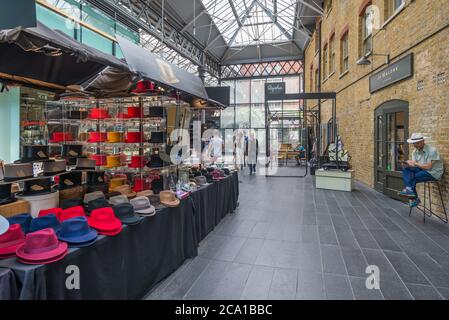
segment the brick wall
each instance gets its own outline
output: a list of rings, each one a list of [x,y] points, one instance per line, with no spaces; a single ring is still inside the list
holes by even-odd
[[[322,91],[337,91],[337,114],[341,136],[352,158],[352,165],[355,170],[357,179],[374,187],[374,110],[385,102],[395,99],[409,101],[409,132],[421,132],[430,138],[429,143],[437,147],[444,159],[446,170],[442,183],[446,203],[449,207],[449,59],[449,7],[446,0],[421,1],[417,0],[405,0],[405,7],[386,23],[385,0],[373,0],[372,4],[379,8],[381,29],[373,31],[373,52],[380,54],[389,54],[394,62],[412,52],[414,56],[414,73],[413,77],[372,94],[369,93],[369,75],[385,67],[385,57],[371,56],[372,64],[367,66],[359,66],[355,63],[360,57],[360,41],[361,19],[357,13],[365,0],[334,0],[332,9],[321,18],[322,30],[322,45],[328,42],[330,34],[335,34],[336,72],[322,79]],[[318,56],[315,50],[315,35],[305,51],[306,91],[314,91],[314,84],[310,82],[310,69],[313,64],[313,83],[315,79],[315,71],[318,66]],[[345,29],[349,29],[349,71],[341,75],[340,62],[340,34]],[[322,104],[322,122],[327,122],[331,114],[330,100]],[[418,91],[418,82],[423,83],[423,89]],[[446,80],[437,77],[444,73]]]

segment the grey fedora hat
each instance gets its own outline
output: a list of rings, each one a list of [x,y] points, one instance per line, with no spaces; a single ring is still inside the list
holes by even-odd
[[[143,215],[147,215],[151,216],[155,214],[155,210],[154,206],[152,206],[150,201],[148,197],[142,196],[141,197],[137,197],[133,199],[131,199],[130,203],[134,208],[135,212]]]
[[[103,198],[104,200],[105,196],[104,193],[100,191],[94,191],[96,192],[86,193],[84,196],[84,203],[87,204],[91,201],[99,198]]]
[[[129,203],[129,200],[127,196],[125,195],[119,194],[121,195],[114,196],[109,199],[109,203],[114,206],[117,205],[127,203]]]

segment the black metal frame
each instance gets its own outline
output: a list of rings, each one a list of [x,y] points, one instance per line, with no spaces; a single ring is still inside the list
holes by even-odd
[[[424,182],[424,196],[423,205],[421,206],[415,207],[423,213],[423,221],[425,224],[426,220],[426,216],[430,218],[433,215],[445,223],[448,223],[448,218],[446,209],[443,198],[439,181],[427,181],[429,182]],[[436,214],[432,210],[432,209],[431,186],[431,184],[437,184],[438,189],[441,202],[445,218],[443,218]],[[411,207],[409,212],[409,216],[411,216],[413,209],[413,207]],[[426,206],[427,195],[428,195],[429,207]],[[427,193],[426,195],[426,191],[427,189]]]
[[[336,125],[336,92],[303,93],[285,94],[271,94],[267,91],[267,87],[265,85],[265,114],[266,136],[266,154],[268,158],[270,155],[270,128],[268,120],[268,105],[269,101],[301,100],[305,100],[303,112],[303,128],[307,128],[308,109],[307,108],[307,100],[317,100],[319,101],[317,113],[321,115],[321,100],[332,100],[332,120],[333,142],[335,142],[337,138]],[[308,174],[308,166],[306,163],[306,171],[304,175],[298,176],[280,176],[282,175],[273,176],[265,174],[266,177],[287,178],[305,178]],[[306,138],[306,162],[308,161],[309,147],[309,136],[307,133]],[[317,143],[320,143],[320,134],[316,135],[318,139]],[[320,167],[320,160],[318,155],[318,164]]]

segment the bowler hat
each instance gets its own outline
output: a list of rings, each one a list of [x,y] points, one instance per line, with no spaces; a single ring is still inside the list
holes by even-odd
[[[83,206],[84,204],[82,200],[83,199],[77,198],[69,198],[71,199],[66,199],[61,202],[61,208],[64,209],[65,209],[77,206]]]
[[[55,214],[49,214],[47,215],[32,219],[29,232],[33,232],[47,228],[52,228],[56,230],[57,232],[60,228],[60,222],[57,218]]]
[[[154,206],[152,206],[150,201],[148,197],[142,196],[134,198],[130,202],[130,203],[133,207],[135,212],[139,214],[152,216],[155,212],[155,210]]]
[[[4,217],[0,215],[0,235],[1,235],[6,232],[9,228],[10,224],[8,220]]]
[[[85,217],[86,215],[83,207],[81,206],[76,206],[74,207],[69,208],[62,210],[62,211],[60,215],[60,221],[62,222],[69,219],[77,217]]]
[[[98,233],[96,230],[89,227],[86,217],[75,217],[70,219],[69,219],[62,222],[61,229],[57,235],[60,241],[64,241],[68,243],[69,247],[84,247],[90,245],[95,242],[98,235]]]
[[[120,220],[116,217],[112,208],[108,207],[106,208],[102,208],[96,209],[91,212],[91,216],[87,219],[90,226],[98,230],[100,234],[110,235],[114,235],[119,234],[122,228],[122,224]]]
[[[19,246],[23,244],[25,240],[25,236],[21,227],[19,224],[12,224],[6,232],[0,235],[0,259],[8,258],[14,256],[16,251]]]
[[[113,208],[114,214],[115,212],[116,217],[120,219],[122,223],[129,225],[134,225],[139,223],[142,221],[143,217],[139,216],[140,215],[135,214],[135,211],[133,205],[129,203],[123,203],[121,204],[115,205]]]
[[[20,262],[28,264],[46,264],[60,260],[67,254],[68,244],[58,240],[54,230],[51,228],[47,228],[27,234],[24,243],[17,248],[16,254]]]

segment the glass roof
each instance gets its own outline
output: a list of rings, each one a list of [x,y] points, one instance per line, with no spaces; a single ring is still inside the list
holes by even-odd
[[[240,46],[277,43],[291,41],[295,22],[297,0],[202,0],[204,6],[223,36],[229,46]]]

